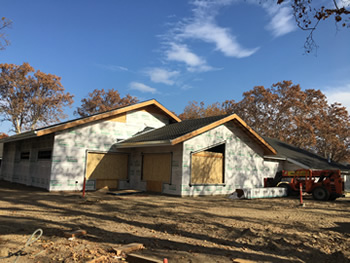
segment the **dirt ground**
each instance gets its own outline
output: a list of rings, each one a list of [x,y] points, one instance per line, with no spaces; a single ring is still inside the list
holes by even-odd
[[[305,197],[305,207],[300,207],[298,197],[251,200],[231,200],[224,196],[196,197],[175,197],[145,193],[125,196],[108,195],[106,191],[88,192],[84,200],[79,192],[50,192],[0,181],[0,258],[21,249],[34,231],[40,227],[44,232],[41,238],[23,250],[18,262],[88,262],[103,255],[105,260],[98,260],[94,262],[128,262],[127,257],[117,257],[113,249],[129,243],[142,243],[146,248],[133,253],[160,259],[167,258],[169,262],[233,262],[236,258],[260,262],[350,262],[350,197],[342,198],[332,202],[315,202],[309,197]],[[70,240],[64,236],[64,232],[79,229],[87,230],[87,235]],[[0,259],[0,262],[15,262],[16,254],[6,259]]]

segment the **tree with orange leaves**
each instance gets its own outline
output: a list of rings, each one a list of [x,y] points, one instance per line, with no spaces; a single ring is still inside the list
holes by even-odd
[[[243,93],[243,99],[237,103],[233,101],[226,101],[222,104],[227,113],[236,113],[249,125],[262,135],[278,139],[304,149],[312,151],[326,158],[331,157],[332,160],[337,161],[350,160],[350,117],[345,107],[342,107],[340,103],[328,104],[326,96],[319,90],[309,89],[302,91],[299,85],[295,85],[290,81],[283,81],[272,85],[272,87],[267,89],[262,86],[257,86],[247,92]]]
[[[225,110],[224,110],[218,102],[212,104],[205,107],[205,103],[203,102],[198,103],[197,101],[191,101],[193,102],[189,102],[187,106],[185,107],[184,112],[179,115],[179,118],[183,120],[190,119],[202,118],[212,116],[216,116],[226,114]]]
[[[262,86],[256,86],[251,90],[243,93],[243,99],[238,102],[231,100],[227,100],[221,104],[215,103],[206,107],[203,101],[199,104],[195,101],[189,103],[185,108],[183,113],[178,116],[182,119],[192,119],[225,114],[231,114],[235,113],[243,119],[248,125],[254,129],[261,135],[277,139],[296,146],[316,153],[326,158],[330,158],[335,161],[350,161],[350,117],[345,107],[338,103],[329,104],[325,95],[319,90],[310,89],[302,90],[300,86],[292,83],[292,81],[283,81],[273,84],[269,89]]]
[[[118,90],[110,89],[106,91],[103,89],[100,90],[96,89],[93,92],[88,94],[88,98],[81,99],[81,107],[78,107],[74,114],[78,116],[83,117],[89,116],[98,113],[103,112],[114,109],[118,107],[126,106],[137,103],[139,100],[135,97],[128,94],[124,97],[120,97]]]
[[[0,132],[0,139],[2,139],[8,137],[8,135],[6,133]]]
[[[11,122],[16,133],[20,133],[24,130],[33,130],[39,127],[57,122],[61,119],[66,117],[63,111],[63,107],[73,104],[73,95],[64,92],[64,88],[60,82],[61,78],[55,75],[44,73],[40,71],[36,71],[26,62],[21,65],[9,64],[0,64],[0,112],[2,120]]]

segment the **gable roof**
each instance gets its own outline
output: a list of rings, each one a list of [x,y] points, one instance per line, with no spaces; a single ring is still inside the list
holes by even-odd
[[[311,152],[297,147],[273,138],[263,137],[277,152],[277,156],[264,156],[267,158],[276,159],[280,158],[293,163],[307,169],[331,169],[350,170],[349,167],[343,165],[335,162],[331,162],[329,163],[327,159],[320,156]]]
[[[164,106],[154,99],[126,106],[120,107],[115,109],[100,113],[94,114],[89,116],[76,119],[68,121],[41,128],[35,130],[14,135],[0,140],[2,142],[6,142],[24,139],[29,138],[42,136],[56,132],[64,130],[78,126],[109,118],[128,112],[136,110],[141,110],[148,107],[156,107],[156,109],[168,116],[172,122],[181,122],[181,120],[173,113],[164,107]]]
[[[187,120],[177,123],[175,123],[150,131],[144,133],[125,140],[117,144],[116,146],[121,148],[134,147],[141,147],[155,145],[175,145],[189,139],[201,134],[209,130],[231,121],[233,122],[251,138],[261,146],[266,154],[276,154],[276,151],[261,137],[240,118],[235,114],[230,115],[225,115],[209,117],[197,119]]]

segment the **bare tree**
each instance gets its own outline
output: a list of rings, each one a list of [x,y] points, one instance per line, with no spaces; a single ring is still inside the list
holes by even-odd
[[[12,23],[12,21],[11,20],[6,18],[7,17],[2,17],[0,23],[0,50],[4,50],[10,43],[10,42],[7,37],[7,36],[3,31],[7,28],[11,27]]]
[[[321,22],[333,18],[335,22],[343,27],[350,28],[350,11],[349,9],[350,5],[349,1],[341,0],[328,0],[328,6],[320,5],[320,1],[304,0],[295,0],[289,1],[283,0],[278,0],[277,4],[289,3],[290,2],[293,9],[293,13],[297,24],[300,29],[310,32],[306,39],[304,46],[306,53],[309,53],[317,49],[317,45],[313,37],[313,33]],[[322,2],[323,5],[326,2]]]

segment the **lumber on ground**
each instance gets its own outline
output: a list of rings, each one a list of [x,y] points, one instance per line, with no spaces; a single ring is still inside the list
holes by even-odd
[[[113,248],[113,249],[116,253],[118,256],[122,254],[123,253],[127,254],[133,251],[135,251],[140,250],[144,248],[143,244],[139,243],[131,243],[117,248]]]
[[[86,235],[87,233],[87,231],[83,230],[75,230],[77,231],[65,232],[64,231],[64,236],[68,238],[72,237],[76,237]]]
[[[163,263],[163,261],[158,259],[153,258],[140,255],[133,254],[129,254],[127,257],[127,262],[130,263]]]

